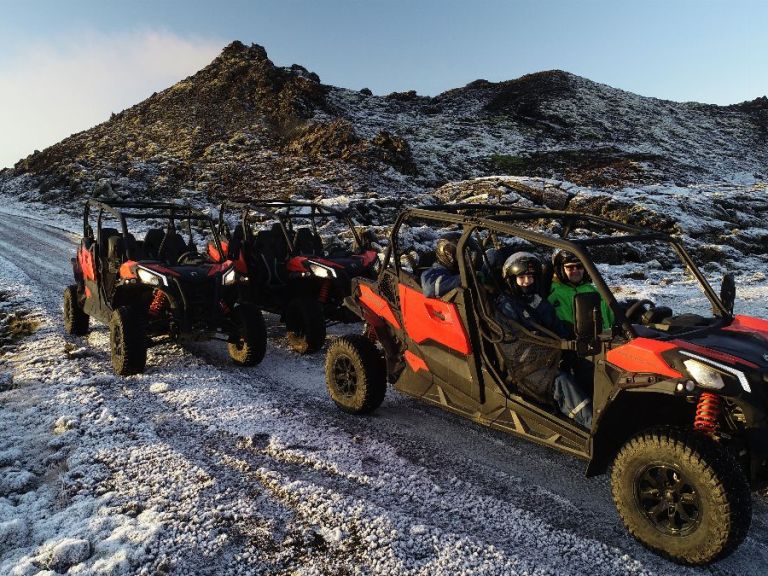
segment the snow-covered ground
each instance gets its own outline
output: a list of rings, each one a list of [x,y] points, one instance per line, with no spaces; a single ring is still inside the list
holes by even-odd
[[[607,477],[584,478],[584,462],[479,426],[390,392],[382,407],[373,416],[359,418],[339,413],[325,394],[322,353],[301,358],[288,351],[275,319],[270,322],[271,343],[264,363],[251,369],[233,367],[220,343],[201,344],[185,349],[166,344],[151,349],[146,373],[127,378],[113,376],[105,327],[97,324],[86,338],[65,337],[60,312],[62,289],[70,280],[69,262],[81,222],[50,208],[20,204],[3,197],[0,212],[0,291],[14,294],[14,304],[28,309],[40,323],[39,330],[13,350],[0,353],[0,381],[12,379],[13,387],[0,393],[0,574],[370,574],[445,575],[468,574],[660,574],[762,574],[768,571],[768,508],[763,498],[755,496],[753,524],[746,541],[734,555],[706,569],[680,568],[643,549],[624,529],[612,504]],[[749,285],[750,310],[758,314],[767,294],[765,277]]]

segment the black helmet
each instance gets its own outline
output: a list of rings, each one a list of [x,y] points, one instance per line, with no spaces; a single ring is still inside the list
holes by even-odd
[[[555,274],[560,282],[565,283],[570,283],[564,269],[564,264],[581,264],[581,260],[573,253],[564,250],[560,250],[553,255],[552,262]],[[585,270],[582,280],[582,283],[591,281],[590,280],[588,275]]]
[[[530,296],[537,293],[540,284],[542,269],[541,261],[533,254],[529,252],[516,252],[508,257],[504,263],[502,269],[502,277],[507,283],[510,288],[515,294],[523,296]],[[524,287],[518,285],[516,280],[518,275],[533,274],[534,282],[532,285]]]
[[[457,246],[463,232],[455,232],[449,232],[440,237],[436,244],[435,253],[437,262],[444,267],[455,272],[458,266],[457,253]],[[480,245],[474,237],[470,236],[467,240],[465,246],[465,254],[470,266],[474,268],[480,263],[480,255],[482,252]]]

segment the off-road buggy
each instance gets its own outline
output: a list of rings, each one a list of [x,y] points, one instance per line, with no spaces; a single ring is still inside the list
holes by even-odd
[[[611,486],[616,507],[629,532],[648,547],[680,563],[704,564],[728,555],[744,540],[751,522],[751,493],[768,485],[768,320],[733,314],[735,287],[732,275],[724,275],[720,295],[716,294],[679,240],[670,236],[584,214],[520,208],[481,217],[478,211],[407,209],[397,217],[378,279],[355,279],[345,304],[366,322],[365,334],[339,337],[328,346],[325,378],[330,396],[343,411],[366,414],[383,402],[387,381],[400,391],[482,423],[587,460],[587,476],[603,473],[611,466]],[[522,327],[513,336],[499,323],[495,308],[496,291],[503,289],[478,261],[476,246],[509,252],[523,248],[547,259],[557,249],[577,255],[598,291],[575,296],[575,337],[568,341]],[[504,357],[502,344],[515,336],[558,349],[592,365],[593,426],[589,431],[551,408],[522,397],[509,381],[519,359]],[[440,299],[424,297],[419,282],[420,267],[408,257],[423,239],[448,226],[464,231],[457,248],[461,286]],[[616,318],[613,329],[603,331],[600,316],[601,299],[608,303]],[[606,280],[607,276],[620,283],[612,290],[627,296],[633,281],[640,298],[618,302]],[[684,308],[676,312],[643,296],[643,292]]]
[[[89,199],[84,206],[82,241],[72,261],[75,283],[67,287],[64,294],[64,324],[66,333],[82,336],[88,332],[90,316],[109,325],[112,361],[116,374],[127,375],[143,372],[145,366],[148,346],[169,339],[180,341],[216,338],[227,340],[230,358],[239,365],[255,365],[263,359],[266,348],[266,330],[261,311],[256,306],[240,299],[234,263],[228,260],[213,262],[196,248],[194,235],[207,236],[212,244],[221,248],[215,223],[207,214],[187,206],[158,202],[105,202]],[[142,241],[129,232],[128,221],[147,230]],[[187,240],[178,231],[178,227],[185,227]]]
[[[314,352],[324,345],[327,324],[339,322],[357,322],[358,318],[343,306],[343,300],[350,292],[350,279],[357,277],[375,277],[380,265],[377,251],[373,249],[370,234],[361,233],[347,213],[314,203],[263,200],[245,204],[225,204],[221,207],[219,225],[225,252],[222,257],[212,245],[209,250],[214,260],[229,257],[235,260],[239,278],[248,280],[241,285],[248,290],[243,295],[265,311],[278,314],[286,326],[289,344],[300,353]],[[238,223],[232,227],[227,224],[227,212],[239,213]]]

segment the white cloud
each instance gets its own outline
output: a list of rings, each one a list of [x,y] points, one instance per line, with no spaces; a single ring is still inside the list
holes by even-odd
[[[111,35],[88,32],[64,42],[37,44],[19,52],[11,66],[0,70],[0,168],[10,166],[36,149],[41,150],[72,134],[89,128],[108,119],[112,112],[118,112],[194,73],[209,63],[224,47],[225,41],[182,37],[168,31],[144,30]]]

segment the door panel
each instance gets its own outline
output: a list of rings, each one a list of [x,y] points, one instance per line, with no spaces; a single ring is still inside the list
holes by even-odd
[[[456,304],[433,298],[427,298],[420,292],[400,283],[399,291],[401,310],[405,329],[409,337],[417,343],[421,344],[429,340],[441,344],[458,355],[466,356],[472,351],[466,330],[459,315]]]
[[[402,324],[407,335],[418,347],[411,350],[427,367],[430,375],[434,376],[432,384],[443,389],[451,399],[447,403],[455,403],[469,409],[476,405],[479,398],[479,389],[474,380],[470,369],[471,359],[471,348],[466,329],[459,311],[463,301],[463,295],[460,290],[454,303],[426,297],[419,291],[400,283],[399,291]],[[443,396],[437,388],[430,388],[429,394]],[[418,373],[425,375],[422,368]]]

